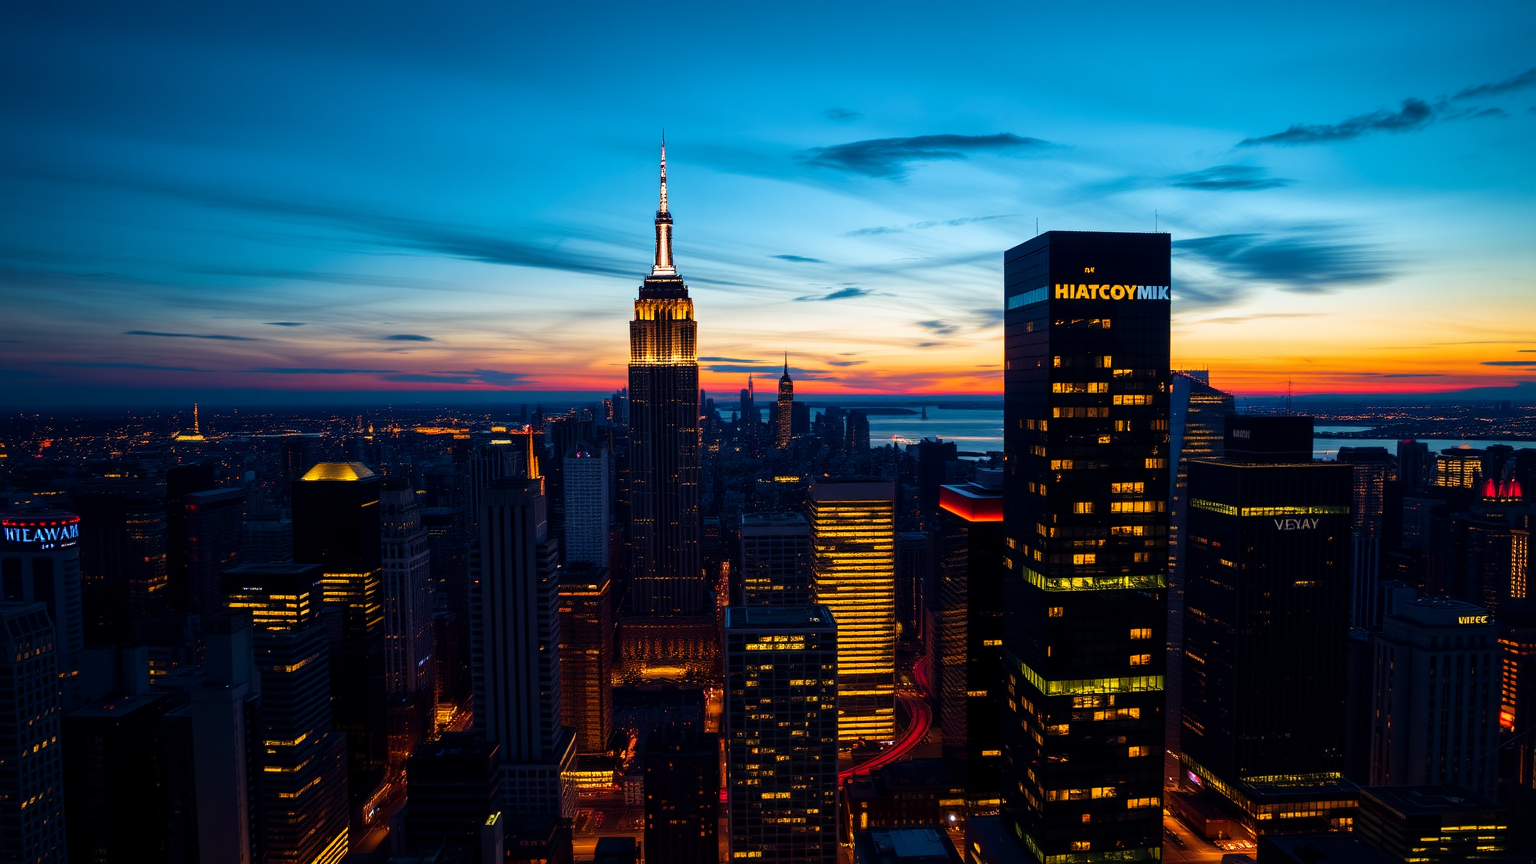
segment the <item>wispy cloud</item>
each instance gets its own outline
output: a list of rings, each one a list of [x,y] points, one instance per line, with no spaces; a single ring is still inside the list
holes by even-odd
[[[1503,360],[1499,361],[1483,361],[1482,365],[1500,367],[1536,367],[1536,360]]]
[[[198,334],[154,331],[132,330],[124,331],[124,335],[144,336],[170,338],[183,338],[225,341],[263,341],[255,338],[221,334]]]
[[[855,287],[846,287],[835,290],[823,295],[807,295],[794,298],[798,302],[818,302],[848,299],[871,295],[875,292],[870,289]]]
[[[1256,166],[1230,165],[1219,165],[1170,178],[1170,186],[1205,191],[1255,191],[1289,186],[1293,181],[1283,178],[1270,177],[1267,168]]]
[[[931,341],[929,342],[925,342],[917,343],[917,347],[921,348],[936,347],[941,346],[946,343]]]
[[[826,263],[821,259],[810,257],[788,254],[777,254],[769,257],[795,263]]]
[[[1413,378],[1422,378],[1445,377],[1444,373],[1385,373],[1378,376],[1379,377],[1390,379]],[[1369,375],[1374,373],[1365,373]]]
[[[267,326],[296,327],[305,326],[305,322],[297,322],[281,321],[279,322],[264,322]]]
[[[827,119],[839,122],[848,122],[863,117],[862,113],[838,107],[834,107],[823,110],[822,115]]]
[[[762,361],[748,359],[713,356],[697,357],[698,362],[717,362],[726,363],[749,364],[761,363]]]
[[[1180,255],[1203,262],[1228,279],[1267,283],[1295,293],[1325,293],[1345,286],[1381,282],[1395,275],[1394,263],[1379,249],[1368,244],[1337,242],[1338,231],[1315,229],[1282,234],[1240,233],[1216,235],[1172,242],[1173,247]],[[1175,287],[1183,300],[1191,293],[1188,282]],[[1228,292],[1227,302],[1241,295]]]
[[[968,224],[1012,217],[1017,214],[998,214],[985,216],[963,217],[945,220],[935,220],[912,223],[902,227],[894,226],[877,226],[859,229],[845,233],[849,237],[901,233],[910,230],[924,230],[939,227],[955,227]]]
[[[864,176],[888,179],[902,179],[912,164],[943,160],[963,160],[976,153],[1007,153],[1042,149],[1052,146],[1048,141],[1006,133],[974,136],[946,134],[864,140],[825,147],[810,148],[797,154],[796,159],[803,164]]]
[[[431,342],[436,340],[432,337],[416,334],[394,334],[381,337],[384,341],[415,342]]]
[[[512,387],[528,383],[529,377],[522,373],[505,372],[496,370],[478,369],[476,370],[460,370],[426,373],[407,373],[387,375],[384,380],[396,383],[417,383],[447,385],[485,385],[501,387]]]
[[[1502,81],[1482,84],[1469,87],[1458,92],[1453,98],[1460,100],[1482,96],[1492,96],[1536,86],[1536,67],[1527,70]]]
[[[869,361],[861,360],[828,360],[830,361],[825,361],[828,365],[840,367],[847,367],[866,364]]]
[[[128,362],[65,362],[59,361],[49,364],[54,365],[81,368],[122,369],[135,370],[198,372],[212,371],[190,367],[158,365]]]
[[[1435,109],[1421,99],[1409,98],[1403,100],[1398,111],[1384,109],[1348,118],[1338,123],[1317,125],[1295,124],[1281,132],[1259,137],[1245,139],[1236,146],[1243,147],[1266,145],[1292,146],[1345,141],[1376,132],[1402,133],[1422,129],[1435,120]]]
[[[1202,319],[1190,323],[1199,324],[1235,324],[1264,319],[1282,319],[1312,317],[1319,317],[1323,313],[1256,313],[1248,315],[1239,315]]]
[[[395,374],[400,370],[305,367],[268,367],[249,370],[254,373],[265,374],[310,375],[344,375],[367,374]]]
[[[917,325],[931,331],[937,335],[942,335],[947,336],[956,334],[959,330],[958,326],[951,323],[939,320],[916,321]]]

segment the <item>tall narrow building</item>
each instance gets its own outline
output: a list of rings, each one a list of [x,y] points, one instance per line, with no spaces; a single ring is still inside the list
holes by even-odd
[[[665,152],[662,148],[660,201],[655,220],[655,262],[650,274],[641,285],[630,330],[630,532],[632,612],[645,617],[691,616],[706,612],[705,583],[700,554],[700,446],[698,416],[698,370],[693,303],[675,265],[672,252],[672,217],[668,209]]]
[[[42,602],[46,607],[55,642],[51,653],[57,662],[62,710],[69,710],[81,704],[80,692],[81,659],[84,649],[81,573],[78,544],[81,519],[73,513],[42,509],[11,511],[0,518],[3,535],[0,545],[0,601],[18,603]]]
[[[786,352],[783,373],[778,382],[777,412],[775,416],[775,443],[777,448],[786,449],[793,436],[793,414],[794,406],[793,383],[788,371]]]
[[[1157,861],[1162,845],[1162,775],[1169,467],[1169,235],[1052,231],[1011,249],[1005,254],[1005,554],[1003,657],[1008,679],[1002,786],[1004,824],[1037,861]]]
[[[0,854],[5,860],[33,864],[65,864],[66,850],[62,747],[60,743],[61,716],[56,657],[57,643],[46,605],[39,603],[0,603],[0,767],[0,839]],[[90,814],[76,814],[74,818],[91,818]]]
[[[883,741],[894,738],[895,652],[895,590],[894,485],[888,481],[818,478],[809,489],[815,602],[829,609],[837,624],[839,664],[838,689],[839,734],[843,740]]]
[[[739,575],[740,604],[752,606],[803,606],[812,604],[811,554],[810,528],[804,517],[797,513],[743,514],[740,527],[741,549]]]
[[[385,679],[387,692],[394,697],[433,692],[434,681],[432,611],[429,542],[414,490],[404,480],[386,480],[380,494],[385,645]]]

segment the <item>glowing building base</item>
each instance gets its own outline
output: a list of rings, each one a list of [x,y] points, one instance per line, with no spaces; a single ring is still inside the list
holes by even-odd
[[[658,617],[624,616],[620,626],[620,676],[623,681],[634,683],[663,680],[713,682],[720,678],[719,636],[717,620],[712,613],[700,616]]]

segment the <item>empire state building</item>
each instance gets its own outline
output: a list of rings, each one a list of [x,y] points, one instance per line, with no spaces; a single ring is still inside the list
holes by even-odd
[[[700,616],[708,612],[700,551],[700,445],[698,371],[693,303],[674,263],[672,251],[672,218],[668,210],[665,144],[661,153],[660,200],[655,219],[655,263],[640,287],[630,331],[629,393],[630,405],[630,573],[631,579],[630,616],[652,619]]]

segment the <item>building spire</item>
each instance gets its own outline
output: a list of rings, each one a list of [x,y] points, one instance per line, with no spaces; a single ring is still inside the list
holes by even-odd
[[[789,376],[787,361],[787,350],[784,354],[784,358],[783,377],[788,380]]]
[[[194,403],[194,435],[200,435],[200,427],[198,409],[197,403]]]
[[[675,277],[677,272],[672,256],[672,219],[669,212],[666,169],[665,143],[663,134],[660,162],[660,188],[659,205],[655,220],[656,242],[655,262],[651,274],[654,277]]]

